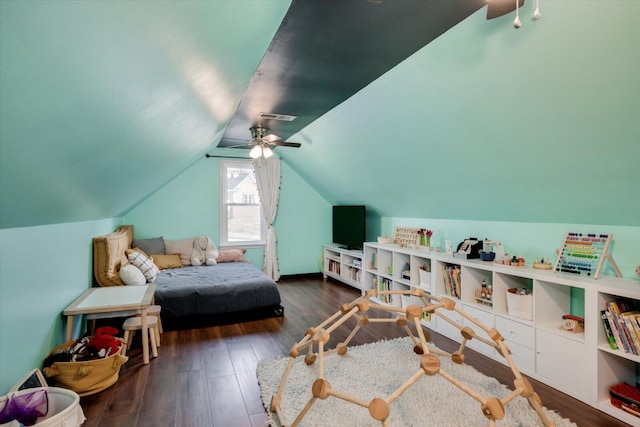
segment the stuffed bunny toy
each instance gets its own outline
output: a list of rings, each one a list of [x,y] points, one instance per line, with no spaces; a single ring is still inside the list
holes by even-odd
[[[195,266],[199,266],[204,264],[209,265],[213,265],[218,264],[216,260],[219,253],[213,241],[207,236],[202,236],[194,238],[194,245],[190,263]]]

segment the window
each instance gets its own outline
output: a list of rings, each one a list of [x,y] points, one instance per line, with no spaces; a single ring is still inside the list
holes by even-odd
[[[258,192],[254,168],[250,161],[222,160],[220,169],[221,179],[220,204],[221,208],[220,221],[221,230],[220,234],[221,246],[232,246],[261,245],[265,243],[265,234],[266,229]]]

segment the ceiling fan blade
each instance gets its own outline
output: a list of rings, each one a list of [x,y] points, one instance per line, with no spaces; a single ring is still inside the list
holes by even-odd
[[[240,144],[228,146],[222,147],[225,148],[240,148],[238,147],[246,148],[250,148],[255,144],[251,142],[253,141],[249,141],[242,144]]]
[[[282,141],[275,141],[270,144],[272,144],[277,146],[292,147],[298,148],[301,147],[301,143],[292,142]]]
[[[262,139],[267,142],[272,143],[281,139],[280,137],[274,134],[271,134],[264,136]]]
[[[489,0],[487,6],[487,14],[486,19],[493,19],[499,17],[516,10],[516,0]],[[524,3],[524,0],[518,0],[519,7],[522,7]]]

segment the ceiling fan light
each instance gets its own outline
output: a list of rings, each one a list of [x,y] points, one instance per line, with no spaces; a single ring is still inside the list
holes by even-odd
[[[258,158],[263,154],[263,150],[261,146],[260,145],[256,145],[251,149],[249,154],[251,158],[257,159]]]
[[[263,153],[264,158],[269,158],[273,156],[273,154],[274,154],[272,149],[268,147],[264,147],[262,150],[262,155]]]

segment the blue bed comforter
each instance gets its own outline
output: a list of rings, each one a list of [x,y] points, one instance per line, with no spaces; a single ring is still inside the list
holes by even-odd
[[[163,316],[178,317],[201,315],[211,315],[247,311],[279,305],[281,300],[277,284],[256,267],[249,262],[222,263],[212,266],[190,266],[174,269],[163,270],[157,276],[156,281],[155,303],[162,307]]]

